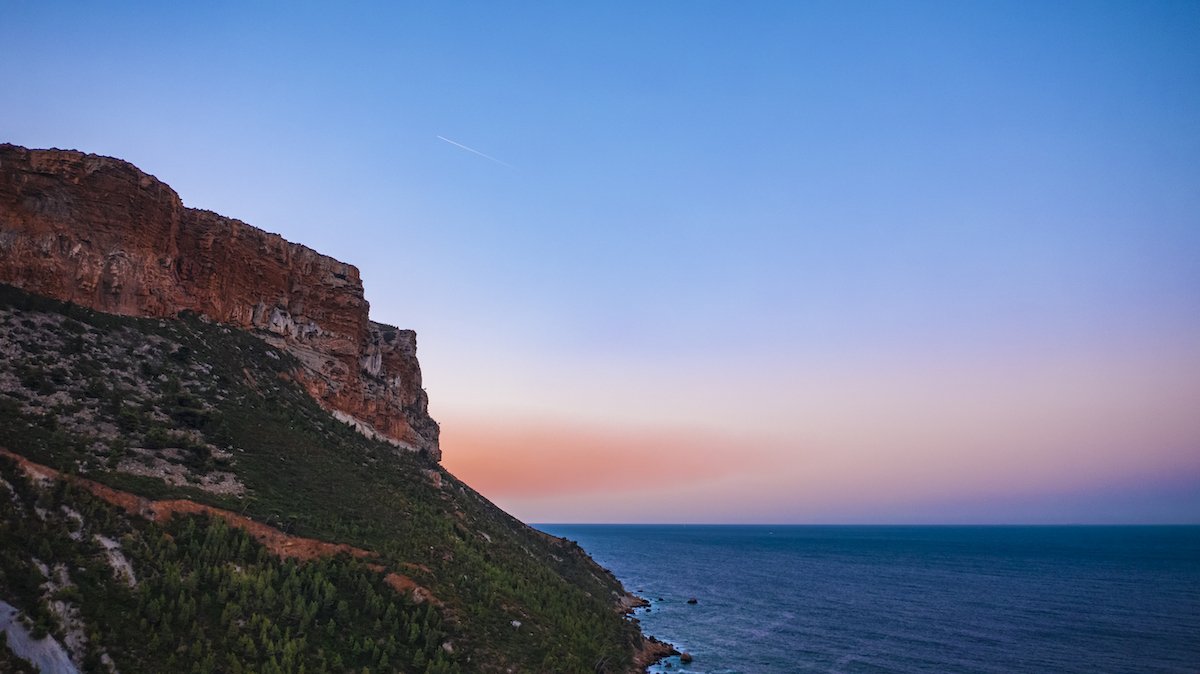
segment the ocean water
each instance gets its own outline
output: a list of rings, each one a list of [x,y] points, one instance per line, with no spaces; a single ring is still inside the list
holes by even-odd
[[[1036,673],[1200,672],[1200,527],[942,527],[537,525],[542,530],[575,540],[634,591],[652,601],[651,610],[636,612],[645,632],[670,642],[695,657],[691,665],[672,658],[651,671],[762,674],[793,672],[939,672]]]

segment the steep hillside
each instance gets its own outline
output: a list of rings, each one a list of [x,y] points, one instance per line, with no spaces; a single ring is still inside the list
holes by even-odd
[[[632,602],[618,581],[573,543],[537,532],[504,513],[438,465],[437,427],[427,416],[412,333],[369,322],[356,270],[233,220],[181,207],[170,189],[123,162],[73,153],[31,151],[0,147],[0,276],[37,292],[0,284],[0,622],[10,648],[0,648],[0,671],[20,671],[24,657],[68,657],[81,672],[315,672],[632,672],[665,646],[644,638],[621,609]],[[222,272],[226,265],[250,266],[254,251],[263,256],[252,280]]]
[[[646,646],[636,626],[616,609],[626,594],[618,582],[572,543],[542,534],[511,518],[424,456],[364,436],[317,405],[293,379],[294,358],[250,334],[189,315],[169,320],[112,316],[0,286],[0,447],[65,475],[24,477],[9,460],[1,490],[3,557],[0,598],[30,613],[36,625],[66,637],[68,626],[49,617],[66,581],[54,581],[59,565],[70,573],[69,599],[90,639],[86,658],[108,652],[123,672],[164,671],[171,653],[136,644],[144,619],[163,645],[156,621],[186,608],[190,635],[219,660],[232,644],[249,640],[242,663],[253,672],[270,661],[271,646],[302,637],[330,664],[335,653],[346,668],[380,667],[373,645],[397,636],[388,671],[627,671],[636,650]],[[350,546],[301,556],[300,563],[282,561],[268,538],[233,531],[242,516],[284,535]],[[119,542],[137,578],[171,578],[166,586],[143,583],[132,589],[113,579],[100,538]],[[265,574],[235,616],[211,597],[243,574]],[[204,509],[172,506],[173,518],[116,493],[148,499],[181,499],[219,509],[228,517],[193,519]],[[415,624],[422,637],[416,646],[396,635]],[[267,591],[280,577],[300,576],[287,590]],[[307,625],[297,613],[300,600],[309,614],[318,598],[318,609]],[[336,640],[316,637],[313,625],[340,635]],[[178,652],[174,664],[192,666],[196,657]],[[317,597],[317,577],[334,584]],[[98,500],[90,483],[109,487]],[[334,627],[321,611],[332,607]],[[344,598],[351,612],[336,613]]]

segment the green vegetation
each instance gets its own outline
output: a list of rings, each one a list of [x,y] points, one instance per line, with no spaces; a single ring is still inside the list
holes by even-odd
[[[441,674],[461,671],[442,646],[446,637],[441,616],[430,604],[416,605],[384,584],[379,573],[346,556],[303,563],[276,558],[244,532],[230,527],[222,520],[198,517],[176,518],[166,528],[143,521],[129,521],[109,505],[67,488],[65,481],[42,492],[31,486],[11,461],[2,460],[0,471],[14,497],[0,526],[6,545],[0,556],[0,592],[24,606],[35,636],[51,632],[69,644],[67,633],[76,628],[85,640],[82,656],[85,670],[103,671],[102,658],[106,653],[126,671],[161,672],[264,672],[416,671]],[[116,579],[96,536],[118,535],[123,552],[142,580],[134,589]],[[46,598],[66,602],[82,614],[77,626],[48,610]],[[79,512],[80,521],[64,515],[68,511]],[[42,517],[22,516],[40,509]],[[53,578],[53,591],[45,584]]]
[[[367,439],[323,410],[290,379],[295,360],[253,335],[185,315],[176,320],[133,319],[102,314],[0,287],[0,446],[50,466],[153,498],[188,498],[241,513],[296,535],[349,544],[378,553],[374,562],[409,576],[445,603],[416,605],[384,584],[382,574],[348,558],[288,563],[272,557],[244,534],[218,521],[186,519],[162,527],[124,516],[87,495],[60,488],[42,494],[5,470],[24,504],[46,501],[41,511],[60,512],[65,504],[97,530],[75,542],[69,535],[72,521],[42,520],[0,493],[0,513],[5,517],[0,595],[48,628],[63,629],[44,610],[43,577],[32,561],[66,564],[81,594],[81,618],[97,637],[89,648],[103,648],[123,671],[234,671],[233,657],[245,671],[501,671],[560,672],[627,671],[641,635],[615,608],[621,585],[572,543],[538,533],[504,513],[424,456]],[[135,591],[116,583],[93,534],[120,540],[141,583]],[[325,587],[333,587],[333,605],[325,604]]]

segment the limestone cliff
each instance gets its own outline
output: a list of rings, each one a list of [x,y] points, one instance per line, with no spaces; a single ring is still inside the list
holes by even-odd
[[[32,292],[107,312],[135,316],[171,317],[188,309],[229,325],[257,331],[264,339],[295,354],[303,366],[295,374],[315,400],[368,435],[379,435],[405,448],[424,451],[439,460],[438,425],[429,417],[417,359],[415,333],[370,321],[358,269],[235,219],[187,207],[169,186],[125,161],[72,151],[32,150],[0,143],[0,281]]]

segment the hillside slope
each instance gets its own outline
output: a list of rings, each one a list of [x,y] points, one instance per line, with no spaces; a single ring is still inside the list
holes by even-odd
[[[188,312],[173,320],[109,315],[0,285],[0,447],[66,474],[58,479],[30,473],[11,459],[0,458],[0,598],[24,612],[30,630],[57,637],[83,671],[274,671],[553,672],[630,671],[638,650],[653,646],[616,607],[627,596],[617,580],[572,543],[537,532],[504,513],[423,454],[365,436],[318,405],[297,379],[298,359],[257,336]],[[211,510],[183,508],[172,518],[114,505],[83,486],[86,480],[147,499],[182,499],[252,520],[281,534],[348,546],[366,552],[282,557],[265,539]]]

